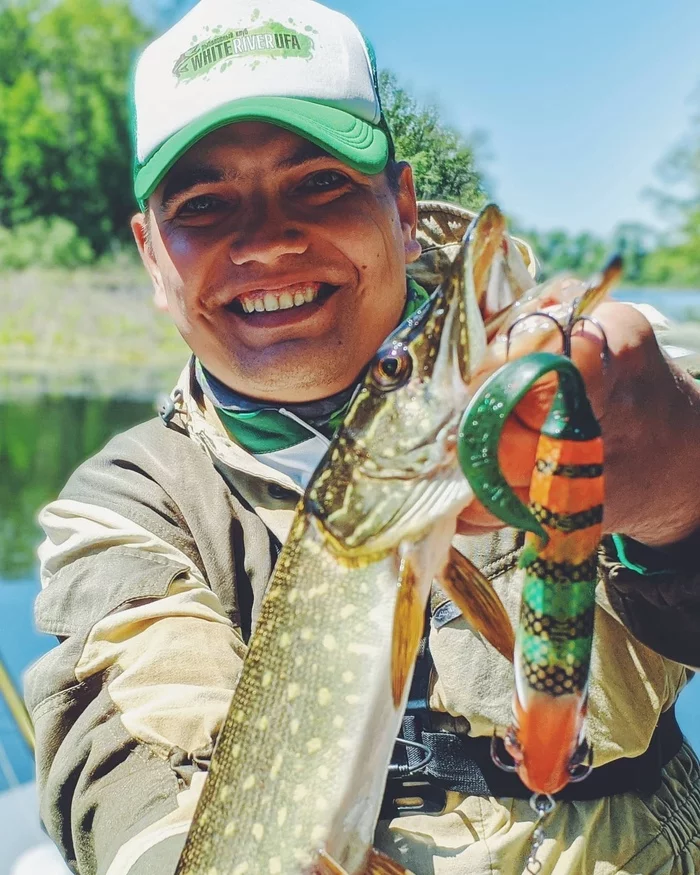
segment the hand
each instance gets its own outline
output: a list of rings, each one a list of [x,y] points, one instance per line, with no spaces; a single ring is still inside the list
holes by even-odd
[[[585,380],[589,397],[602,428],[605,451],[606,500],[603,521],[605,531],[625,534],[651,546],[664,546],[680,541],[700,529],[700,391],[690,377],[667,360],[660,349],[648,321],[633,307],[619,303],[604,303],[593,313],[605,331],[610,351],[604,368],[600,358],[601,343],[594,328],[587,326],[583,336],[574,335],[571,353]],[[539,382],[523,400],[504,428],[498,454],[502,471],[520,498],[526,502],[540,426],[551,402],[556,378]],[[457,531],[464,534],[482,534],[503,526],[475,500],[460,515]],[[557,351],[558,341],[555,336],[549,349]],[[518,347],[516,353],[521,355],[529,350]]]

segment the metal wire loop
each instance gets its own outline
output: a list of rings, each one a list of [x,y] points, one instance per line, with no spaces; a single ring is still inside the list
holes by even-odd
[[[413,766],[395,765],[390,766],[389,773],[394,776],[398,775],[405,777],[421,771],[426,767],[433,757],[433,751],[426,745],[420,742],[412,741],[400,737],[396,737],[395,743],[420,750],[424,754],[424,758],[420,762]]]
[[[588,322],[596,327],[601,336],[602,344],[600,355],[601,361],[606,362],[609,356],[609,345],[606,332],[597,318],[590,316],[584,315],[578,317],[572,321],[565,331],[565,336],[569,337],[569,349],[574,328],[578,324]]]
[[[527,861],[526,870],[529,875],[539,875],[542,868],[542,863],[538,858],[538,853],[545,840],[545,834],[541,824],[543,820],[553,809],[556,803],[552,796],[543,793],[541,794],[534,793],[530,799],[530,806],[537,814],[537,819],[533,833],[530,851]]]
[[[521,323],[528,319],[535,317],[540,317],[548,319],[556,326],[562,337],[562,347],[565,348],[566,344],[566,336],[564,327],[561,324],[553,315],[542,311],[534,311],[536,312],[524,314],[516,319],[508,329],[506,336],[506,360],[509,359],[512,331]]]
[[[516,771],[516,766],[502,761],[498,748],[498,744],[499,738],[495,731],[491,739],[490,752],[491,758],[495,765],[506,772],[512,773]]]

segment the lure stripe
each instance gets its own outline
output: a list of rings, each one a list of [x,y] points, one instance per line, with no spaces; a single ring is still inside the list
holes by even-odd
[[[597,527],[570,532],[563,532],[556,529],[551,529],[547,532],[550,541],[538,551],[541,559],[552,562],[567,561],[576,564],[580,564],[596,553],[599,544],[600,534]]]
[[[603,472],[603,466],[599,464],[583,464],[579,465],[571,464],[559,464],[556,460],[540,458],[536,460],[536,470],[541,473],[552,476],[559,476],[572,479],[596,478],[601,476]]]
[[[525,607],[522,616],[522,620],[526,632],[539,635],[555,643],[564,643],[573,638],[580,638],[592,634],[594,611],[592,607],[577,615],[563,619],[552,616],[543,615]]]
[[[526,670],[526,675],[529,685],[537,691],[556,697],[567,695],[574,695],[580,692],[586,684],[588,675],[588,666],[568,666],[564,669],[558,666],[546,664],[542,665],[530,664]]]
[[[563,532],[572,532],[588,528],[602,522],[603,514],[603,505],[598,505],[573,514],[568,514],[554,511],[547,508],[538,503],[532,503],[531,510],[536,519],[546,527],[557,529]]]
[[[595,578],[598,563],[597,555],[590,556],[580,563],[564,562],[559,562],[543,559],[541,554],[525,566],[526,573],[548,583],[565,584],[590,580]]]
[[[529,499],[531,503],[537,503],[554,511],[565,512],[571,515],[588,509],[603,502],[603,477],[577,479],[547,475],[535,470],[531,479]]]

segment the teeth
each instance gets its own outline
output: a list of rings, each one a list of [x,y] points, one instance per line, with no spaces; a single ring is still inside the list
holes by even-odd
[[[247,313],[276,311],[280,309],[288,309],[310,303],[318,297],[318,287],[310,285],[293,293],[288,291],[268,292],[263,295],[257,294],[253,299],[239,299],[242,309]]]

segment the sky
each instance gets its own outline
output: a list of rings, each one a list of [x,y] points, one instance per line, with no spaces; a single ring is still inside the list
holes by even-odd
[[[485,137],[478,164],[487,177],[492,198],[523,225],[543,230],[562,227],[572,232],[587,230],[606,236],[619,222],[642,222],[663,229],[665,223],[644,190],[661,184],[657,166],[689,130],[693,107],[690,97],[700,87],[700,0],[529,0],[502,0],[495,2],[460,0],[329,0],[329,5],[350,16],[375,45],[379,67],[394,70],[401,84],[421,101],[439,104],[442,118],[468,136],[480,131]]]

